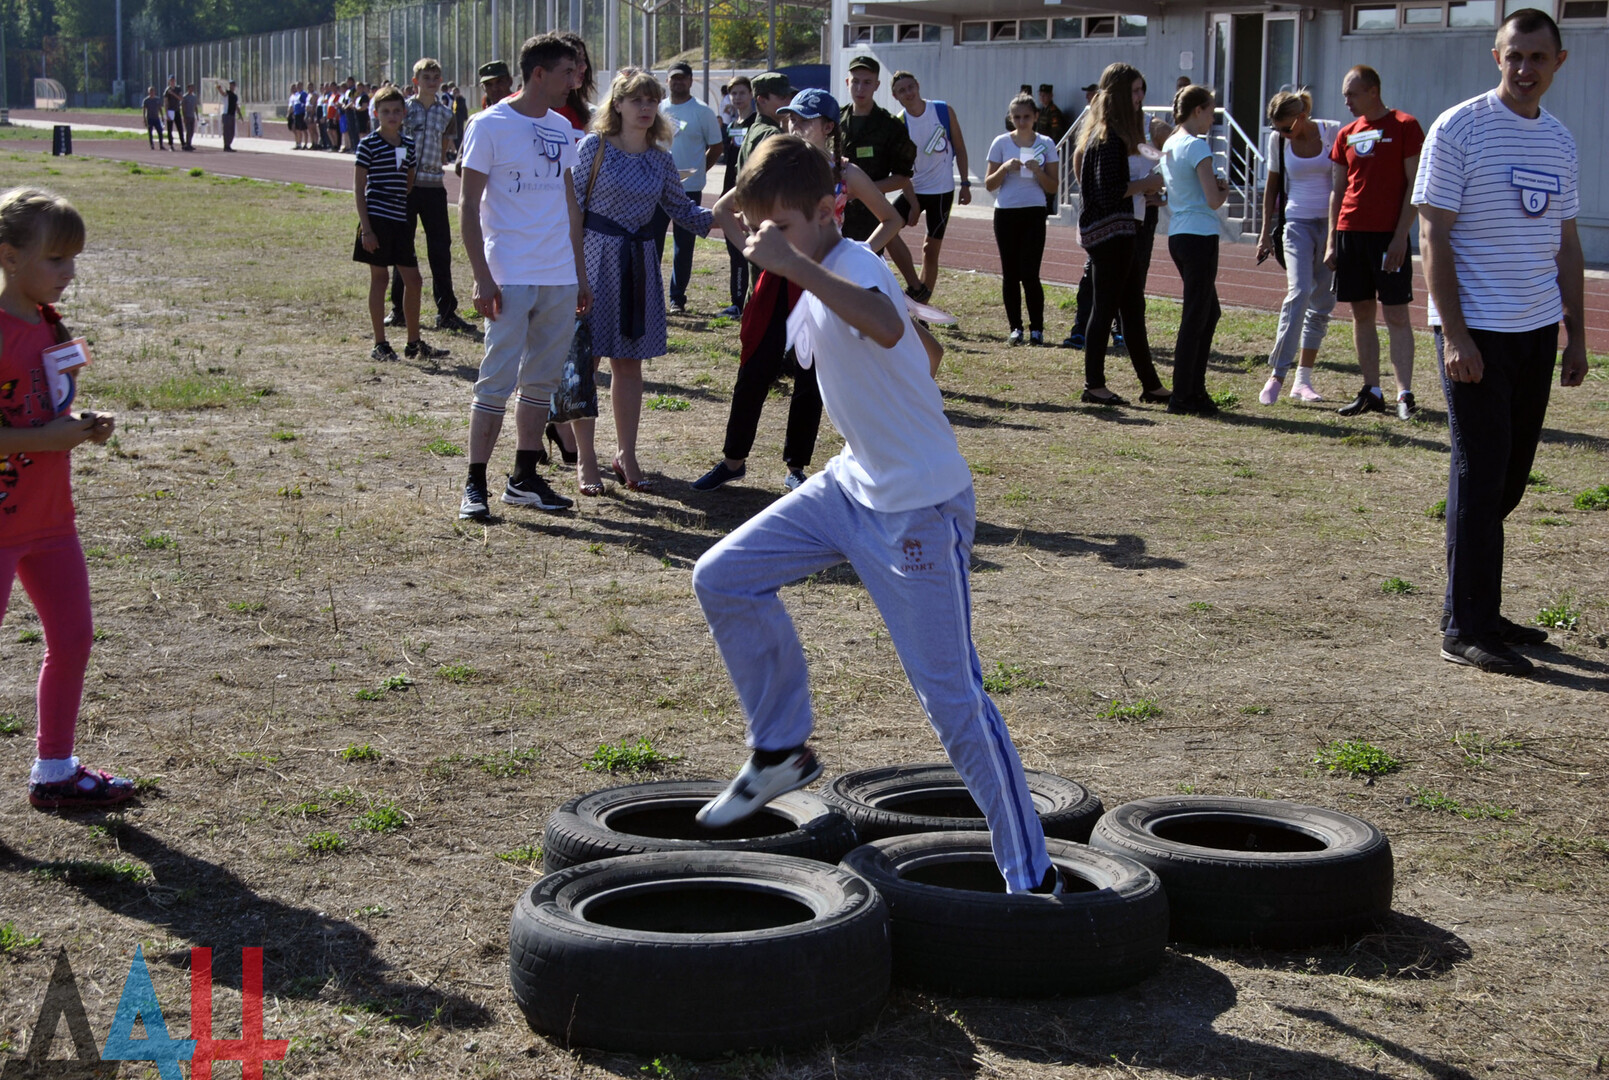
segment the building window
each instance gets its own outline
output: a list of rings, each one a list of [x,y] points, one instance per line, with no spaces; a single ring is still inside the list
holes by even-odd
[[[1491,27],[1497,23],[1498,0],[1450,0],[1444,3],[1430,3],[1417,0],[1398,4],[1363,4],[1352,7],[1351,31],[1356,32],[1375,32],[1401,29],[1424,30],[1444,28],[1457,29]],[[1519,10],[1519,6],[1527,6],[1527,0],[1504,0],[1505,11]],[[1609,0],[1598,0],[1608,4]]]
[[[1448,26],[1453,28],[1470,27],[1488,27],[1496,25],[1496,0],[1455,0],[1448,5]]]
[[[1567,22],[1588,20],[1595,21],[1602,21],[1609,17],[1609,0],[1565,0],[1562,6],[1561,21]]]
[[[862,23],[846,25],[845,38],[847,47],[872,44],[937,44],[940,40],[940,24],[908,23],[902,24]]]
[[[1391,30],[1396,29],[1396,6],[1361,6],[1353,8],[1353,18],[1352,29],[1356,31]]]
[[[921,39],[924,44],[936,44],[940,42],[941,38],[941,27],[937,24],[923,24],[922,29],[922,37]]]
[[[858,44],[869,44],[871,40],[871,26],[867,24],[852,24],[846,28],[847,44],[851,46]]]
[[[1147,16],[1109,14],[1082,16],[961,23],[957,44],[977,44],[989,42],[1039,42],[1079,40],[1089,38],[1146,38],[1148,31]],[[1394,14],[1395,8],[1388,8]]]

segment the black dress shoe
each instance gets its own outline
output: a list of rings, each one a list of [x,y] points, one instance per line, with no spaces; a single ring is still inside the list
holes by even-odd
[[[1493,635],[1483,638],[1444,637],[1441,649],[1441,658],[1453,663],[1475,667],[1491,673],[1519,676],[1530,675],[1534,670],[1534,666],[1530,660],[1515,652],[1500,640],[1498,636]]]
[[[1354,400],[1337,410],[1338,415],[1345,416],[1353,416],[1368,412],[1384,413],[1386,409],[1382,395],[1365,385]]]
[[[1539,627],[1518,624],[1507,618],[1500,616],[1497,636],[1505,645],[1544,645],[1549,639],[1548,633]],[[1443,611],[1440,622],[1440,632],[1446,636],[1450,620],[1450,613]]]
[[[1159,388],[1155,390],[1143,390],[1138,399],[1143,403],[1166,404],[1172,400],[1172,391]]]
[[[1129,402],[1117,394],[1109,392],[1110,396],[1104,398],[1094,394],[1091,388],[1084,388],[1080,400],[1084,403],[1105,406],[1128,406]]]

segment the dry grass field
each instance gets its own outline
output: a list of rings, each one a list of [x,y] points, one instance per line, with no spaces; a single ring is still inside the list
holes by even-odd
[[[188,1032],[189,948],[214,947],[219,1031],[239,1030],[240,946],[264,947],[268,1036],[292,1041],[270,1076],[809,1078],[1404,1078],[1596,1076],[1609,1053],[1609,693],[1609,514],[1576,497],[1609,482],[1609,361],[1597,355],[1585,388],[1555,392],[1531,490],[1509,521],[1505,613],[1559,624],[1530,681],[1488,676],[1438,659],[1447,432],[1428,338],[1420,338],[1420,413],[1414,421],[1339,419],[1332,409],[1357,389],[1347,326],[1333,328],[1317,377],[1330,406],[1257,405],[1273,315],[1228,312],[1207,381],[1231,406],[1215,421],[1080,406],[1081,354],[1006,346],[994,278],[947,273],[937,301],[959,313],[939,382],[978,491],[974,632],[986,672],[1027,765],[1081,780],[1112,806],[1143,795],[1191,792],[1288,798],[1353,811],[1385,829],[1397,855],[1393,925],[1347,948],[1284,952],[1173,947],[1160,974],[1106,998],[1014,1003],[896,991],[877,1023],[856,1041],[801,1054],[740,1054],[719,1062],[656,1061],[561,1047],[528,1032],[507,991],[507,916],[537,874],[544,818],[572,794],[633,779],[589,770],[601,745],[648,745],[643,777],[728,777],[743,760],[742,717],[689,588],[692,562],[722,534],[781,494],[781,397],[767,412],[747,482],[704,496],[686,486],[718,457],[736,359],[736,328],[708,321],[725,302],[725,250],[701,246],[689,316],[673,320],[670,355],[651,363],[641,458],[658,492],[610,491],[559,517],[503,506],[486,527],[456,521],[475,344],[458,336],[440,369],[370,363],[350,195],[17,152],[0,159],[0,184],[49,184],[87,213],[91,239],[63,311],[95,344],[83,402],[121,417],[115,443],[75,454],[75,486],[99,629],[78,736],[85,760],[141,779],[142,799],[120,815],[51,816],[26,805],[39,624],[19,587],[0,634],[0,1052],[25,1053],[57,950],[68,950],[97,1040],[104,1040],[136,945],[143,947],[172,1034]],[[786,590],[812,665],[820,752],[830,772],[940,756],[872,604],[842,567]],[[1314,760],[1338,739],[1378,749],[1355,773]],[[1152,302],[1152,335],[1166,379],[1177,306]],[[1108,361],[1114,390],[1138,395],[1124,353]],[[1071,295],[1055,289],[1053,338],[1066,332]],[[840,443],[824,424],[816,468]],[[511,467],[510,436],[490,472]]]

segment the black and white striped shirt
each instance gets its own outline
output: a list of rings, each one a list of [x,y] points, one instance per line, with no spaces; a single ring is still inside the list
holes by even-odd
[[[416,166],[414,142],[404,134],[399,145],[393,146],[385,140],[379,131],[373,131],[359,141],[355,156],[355,167],[366,170],[365,198],[370,216],[401,222],[407,222],[408,173]]]

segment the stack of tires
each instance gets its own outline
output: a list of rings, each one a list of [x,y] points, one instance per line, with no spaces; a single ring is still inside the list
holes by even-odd
[[[1059,897],[1005,893],[982,815],[948,764],[893,766],[845,774],[817,794],[792,792],[732,829],[706,831],[693,820],[697,808],[724,789],[718,781],[675,781],[606,789],[569,800],[549,821],[544,840],[546,875],[520,898],[510,924],[510,966],[514,995],[533,1030],[575,1046],[705,1058],[748,1047],[794,1047],[847,1038],[875,1021],[892,982],[973,996],[1038,997],[1100,993],[1139,982],[1159,967],[1168,941],[1286,947],[1344,939],[1370,930],[1389,913],[1392,878],[1390,845],[1372,825],[1333,811],[1259,799],[1145,798],[1102,815],[1101,801],[1078,782],[1029,770],[1028,785],[1064,889]]]

